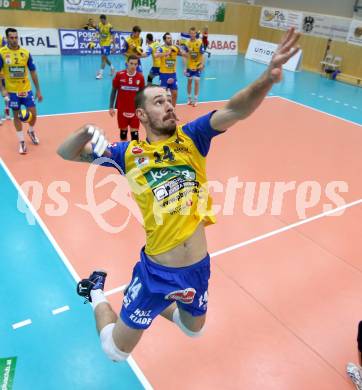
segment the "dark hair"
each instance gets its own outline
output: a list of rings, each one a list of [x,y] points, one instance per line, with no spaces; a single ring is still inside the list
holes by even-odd
[[[171,35],[170,36],[172,35],[168,32],[167,32],[162,36],[164,37],[162,37],[165,42],[167,35]]]
[[[137,25],[133,27],[132,32],[135,32],[133,33],[137,32],[141,32],[141,28]]]
[[[189,31],[195,31],[196,33],[196,28],[194,27],[190,27]]]
[[[13,28],[7,28],[5,31],[6,36],[8,39],[9,33],[17,33],[17,30]]]
[[[145,106],[144,104],[146,99],[145,92],[147,89],[154,88],[160,88],[160,86],[156,85],[146,85],[145,87],[141,89],[136,93],[135,102],[135,108],[144,108]]]
[[[146,35],[146,39],[150,41],[153,41],[153,34],[149,33]]]
[[[106,15],[102,14],[100,15],[100,19],[102,19],[106,20],[106,18],[107,20]]]
[[[130,60],[137,60],[138,62],[138,57],[137,56],[132,54],[132,55],[129,56],[127,60],[127,64]]]

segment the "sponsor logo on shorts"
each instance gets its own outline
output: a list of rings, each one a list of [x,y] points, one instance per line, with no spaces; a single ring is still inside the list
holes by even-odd
[[[139,154],[143,153],[143,149],[139,147],[136,146],[132,148],[131,153],[136,155]]]
[[[186,288],[188,289],[174,291],[170,293],[165,296],[165,299],[178,301],[187,304],[191,304],[193,301],[196,294],[196,290],[193,288]]]

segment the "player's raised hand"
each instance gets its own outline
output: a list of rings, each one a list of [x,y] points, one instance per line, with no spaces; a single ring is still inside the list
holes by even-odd
[[[268,69],[268,73],[271,80],[274,83],[281,81],[282,75],[282,65],[284,64],[299,51],[300,47],[299,46],[295,46],[300,37],[300,33],[295,32],[295,28],[290,28],[286,33],[282,39],[275,52],[273,56]]]
[[[109,111],[110,116],[113,117],[114,117],[115,113],[115,109],[114,108],[110,108]]]
[[[103,130],[93,125],[86,125],[84,128],[88,138],[91,143],[92,144],[94,153],[99,157],[100,157],[104,154],[109,143],[107,139]]]

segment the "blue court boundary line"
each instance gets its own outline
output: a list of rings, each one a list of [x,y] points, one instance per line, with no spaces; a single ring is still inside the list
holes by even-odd
[[[51,243],[57,253],[63,262],[65,266],[73,277],[76,283],[80,280],[80,277],[62,250],[49,230],[44,222],[39,215],[30,201],[26,196],[24,192],[1,157],[0,158],[0,166],[2,167],[19,194],[20,194],[23,200],[37,221],[39,225]],[[154,390],[150,383],[145,376],[133,358],[129,355],[127,362],[138,379],[146,390]]]

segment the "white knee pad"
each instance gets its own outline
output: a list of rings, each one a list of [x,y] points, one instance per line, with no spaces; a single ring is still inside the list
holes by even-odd
[[[187,336],[195,338],[202,336],[203,332],[204,334],[205,325],[199,330],[201,331],[196,332],[189,330],[182,322],[180,316],[179,310],[180,309],[176,308],[173,313],[172,321],[173,319],[173,321]]]
[[[114,342],[112,334],[115,325],[116,324],[112,323],[107,325],[101,330],[100,335],[101,345],[103,350],[109,359],[114,360],[112,361],[118,362],[127,360],[129,353],[126,353],[118,349]]]

